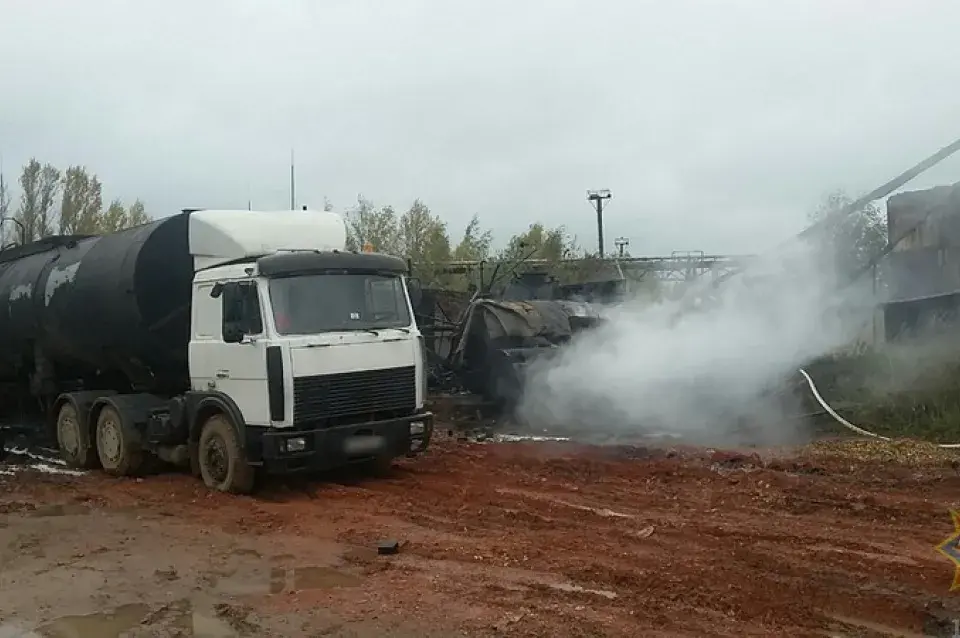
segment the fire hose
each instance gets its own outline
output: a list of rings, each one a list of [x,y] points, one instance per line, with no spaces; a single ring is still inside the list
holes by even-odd
[[[838,414],[822,397],[811,377],[802,367],[799,372],[805,379],[811,391],[813,397],[826,412],[837,422],[848,429],[861,435],[870,437],[885,441],[891,441],[890,437],[886,437],[866,430],[851,423]],[[938,448],[949,449],[960,449],[960,443],[952,443],[948,444],[935,444]]]

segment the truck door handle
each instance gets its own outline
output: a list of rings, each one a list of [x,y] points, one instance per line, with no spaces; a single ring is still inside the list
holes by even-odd
[[[229,370],[223,369],[221,369],[216,371],[216,377],[220,379],[224,379],[229,378]]]

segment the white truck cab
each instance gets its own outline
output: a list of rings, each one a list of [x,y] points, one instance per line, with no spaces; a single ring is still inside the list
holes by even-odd
[[[432,429],[432,415],[425,411],[426,377],[424,344],[414,319],[405,261],[392,256],[345,251],[346,235],[343,219],[333,213],[317,211],[281,211],[276,213],[202,210],[190,214],[190,240],[196,268],[191,299],[191,331],[188,354],[191,388],[194,396],[214,395],[229,402],[243,422],[245,463],[275,471],[322,469],[359,459],[388,461],[396,456],[416,454],[427,447]],[[198,455],[209,454],[201,433]]]

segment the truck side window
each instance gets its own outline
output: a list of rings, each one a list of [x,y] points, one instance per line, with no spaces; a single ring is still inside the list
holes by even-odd
[[[235,285],[229,285],[225,287],[221,296],[223,307],[222,321],[224,333],[230,330],[239,328],[243,334],[255,335],[262,333],[263,329],[257,286],[253,283],[242,282]]]
[[[400,300],[398,293],[398,280],[393,279],[379,280],[373,280],[367,279],[367,306],[374,315],[374,318],[391,319],[399,318],[400,314],[398,307]]]

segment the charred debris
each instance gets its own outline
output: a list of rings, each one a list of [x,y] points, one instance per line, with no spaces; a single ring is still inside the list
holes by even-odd
[[[528,259],[521,259],[515,264],[495,264],[488,278],[484,276],[484,262],[477,264],[479,284],[472,284],[466,292],[436,288],[426,288],[416,309],[417,321],[424,338],[428,357],[428,387],[436,402],[456,412],[465,409],[476,415],[494,417],[509,415],[522,394],[525,372],[533,362],[554,356],[581,331],[590,329],[602,322],[601,306],[623,300],[627,284],[623,275],[584,283],[563,284],[544,265]],[[470,266],[452,265],[443,270],[448,273],[467,273]]]

